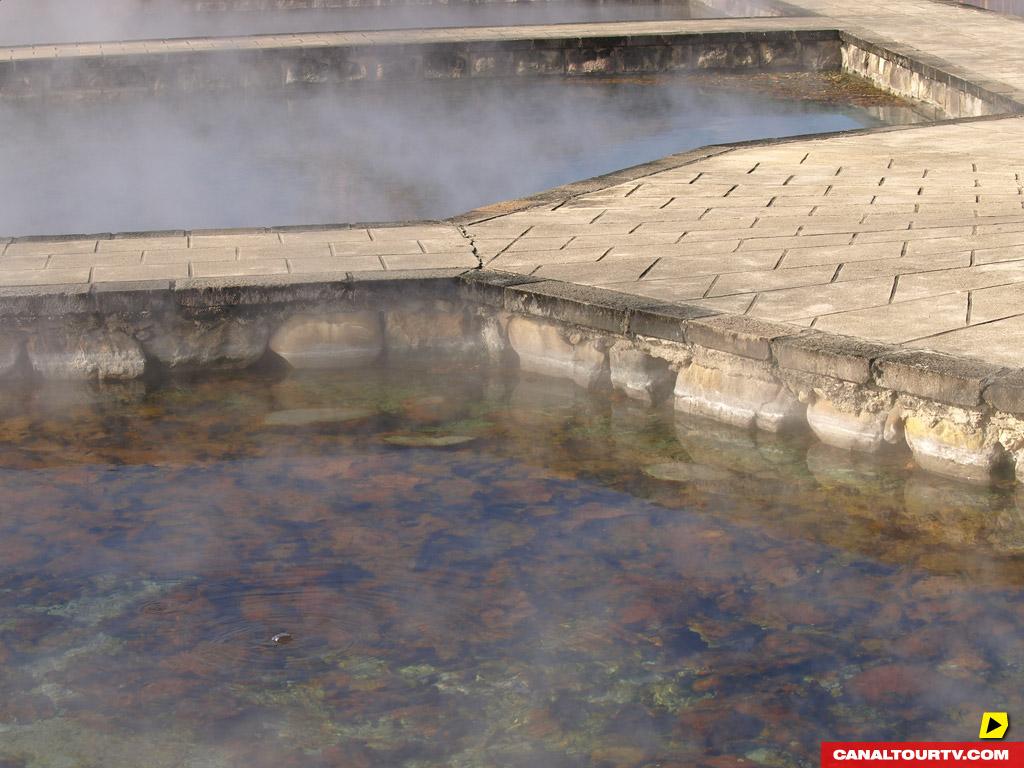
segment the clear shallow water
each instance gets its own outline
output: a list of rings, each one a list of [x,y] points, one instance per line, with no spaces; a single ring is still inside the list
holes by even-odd
[[[516,2],[429,4],[401,3],[379,6],[308,9],[191,10],[180,0],[160,2],[133,0],[106,0],[101,12],[76,0],[5,0],[0,6],[0,45],[151,39],[416,28],[523,25],[594,22],[678,20],[729,16],[699,2],[632,2],[582,2],[575,0]],[[781,15],[766,2],[763,8],[752,7],[750,15]]]
[[[68,102],[0,102],[0,162],[6,181],[0,197],[0,235],[15,235],[407,220],[445,217],[707,144],[880,125],[870,107],[893,99],[857,92],[865,107],[776,93],[768,79],[760,90],[749,87],[748,77],[652,78],[610,80],[436,81],[401,87],[297,90],[284,94],[191,94],[186,100],[148,96]],[[830,98],[845,99],[844,87],[834,86]]]
[[[283,378],[269,375],[93,393],[47,389],[6,395],[0,408],[0,760],[2,766],[533,766],[652,766],[817,765],[818,741],[825,739],[973,739],[983,709],[1022,709],[1024,522],[1020,501],[1006,491],[978,490],[916,475],[903,456],[858,460],[809,442],[756,436],[584,394],[555,380],[495,377],[446,367]],[[400,446],[411,437],[476,438],[450,449]],[[326,407],[338,422],[309,424]]]

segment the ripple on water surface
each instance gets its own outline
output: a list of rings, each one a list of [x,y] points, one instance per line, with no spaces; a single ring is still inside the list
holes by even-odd
[[[0,407],[0,766],[86,765],[146,766],[577,766],[810,765],[822,739],[968,739],[984,708],[1022,709],[1024,509],[1010,489],[977,489],[917,474],[903,455],[859,459],[808,441],[754,435],[588,395],[556,381],[498,376],[474,369],[381,370],[319,376],[257,375],[128,390],[8,392]]]

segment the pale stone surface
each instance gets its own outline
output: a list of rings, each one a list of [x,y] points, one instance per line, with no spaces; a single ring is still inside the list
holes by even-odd
[[[672,391],[675,374],[666,360],[655,357],[639,349],[631,342],[621,341],[615,343],[609,350],[610,376],[613,388],[622,392],[629,397],[648,404],[657,404],[664,400]]]
[[[509,321],[508,330],[509,343],[518,356],[521,370],[574,381],[579,386],[590,389],[603,387],[609,376],[607,345],[597,338],[583,336],[573,339],[567,336],[564,328],[556,324],[517,315]]]
[[[686,414],[700,416],[742,428],[757,428],[770,432],[779,432],[799,425],[804,417],[805,407],[780,383],[772,378],[767,368],[759,374],[735,356],[720,354],[714,356],[704,355],[679,372],[674,391],[676,410]]]
[[[822,397],[807,407],[807,421],[815,435],[825,444],[842,449],[866,452],[877,452],[885,442],[885,431],[888,415],[885,411],[858,410],[853,411],[839,407]]]
[[[916,408],[905,418],[904,429],[907,442],[917,463],[925,470],[950,477],[971,482],[988,483],[1001,457],[1000,446],[988,442],[978,415],[961,409],[949,408],[940,414],[931,414],[921,408]]]
[[[378,312],[368,311],[364,312],[298,315],[288,319],[271,337],[269,344],[271,350],[282,357],[294,368],[342,368],[367,364],[377,359],[384,351],[384,336],[381,317]]]
[[[28,358],[33,370],[45,379],[60,380],[129,380],[142,376],[145,370],[146,360],[140,345],[124,332],[101,329],[52,328],[42,330],[29,338],[27,345]]]

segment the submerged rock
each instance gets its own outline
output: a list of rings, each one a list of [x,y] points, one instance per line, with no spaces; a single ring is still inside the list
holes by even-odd
[[[384,442],[394,446],[421,448],[441,448],[461,446],[475,441],[477,437],[462,435],[392,435],[384,438]]]
[[[648,476],[660,480],[683,483],[726,483],[735,479],[735,474],[723,469],[684,462],[671,462],[645,466],[642,471]]]
[[[375,415],[373,410],[361,408],[312,408],[308,409],[295,409],[275,412],[265,416],[264,425],[275,427],[291,427],[324,424],[341,424],[365,419]]]

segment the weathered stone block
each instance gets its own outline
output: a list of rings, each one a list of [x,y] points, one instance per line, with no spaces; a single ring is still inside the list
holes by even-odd
[[[983,393],[984,400],[997,409],[1006,413],[1019,414],[1024,414],[1024,371],[1014,371],[996,377]]]
[[[256,363],[266,353],[269,331],[266,321],[259,319],[225,318],[201,318],[189,319],[175,316],[161,320],[136,335],[142,343],[145,352],[170,369],[188,370],[201,368],[220,369],[243,369]]]
[[[699,362],[695,362],[679,372],[674,391],[676,411],[701,416],[743,428],[758,428],[773,433],[797,426],[804,418],[804,406],[781,384],[768,378],[755,377],[743,372],[733,372],[723,368],[709,367]]]
[[[800,335],[777,339],[772,344],[773,355],[780,367],[816,374],[860,384],[871,380],[871,362],[893,348],[850,337],[811,332]]]
[[[876,452],[885,444],[885,429],[888,415],[887,411],[857,410],[849,410],[839,407],[825,399],[818,399],[807,408],[807,421],[815,435],[825,444],[847,450],[855,450],[865,452]]]
[[[915,460],[923,469],[942,475],[971,482],[988,483],[1002,458],[1002,449],[998,444],[987,442],[984,430],[977,415],[958,409],[951,409],[944,415],[929,413],[925,410],[919,410],[909,413],[904,424],[904,433]]]
[[[467,354],[480,351],[479,339],[470,329],[466,313],[461,309],[440,305],[389,311],[385,313],[386,346],[389,353],[398,355],[443,352],[450,354]]]
[[[282,357],[294,368],[315,368],[319,369],[342,368],[363,365],[375,361],[384,351],[384,336],[380,314],[376,312],[366,311],[350,313],[334,313],[322,315],[297,315],[286,321],[271,337],[269,345],[271,350]]]
[[[509,321],[508,328],[509,343],[517,354],[522,370],[560,378],[570,379],[580,386],[591,389],[603,387],[609,378],[607,344],[604,340],[579,334],[568,335],[557,325],[531,318],[515,317]]]
[[[779,324],[736,315],[720,315],[704,318],[696,318],[688,322],[686,332],[687,341],[697,345],[757,360],[768,360],[771,356],[771,342],[778,338],[800,334],[802,330],[794,326]]]
[[[937,353],[922,351],[901,351],[880,357],[875,364],[875,381],[882,387],[899,392],[918,396],[943,403],[968,407],[980,404],[983,390],[1002,371],[1000,367],[985,363],[957,358]]]
[[[609,351],[610,375],[613,388],[622,392],[631,398],[650,404],[661,403],[672,391],[675,374],[667,361],[652,356],[638,349],[631,342],[621,341],[614,344]]]
[[[145,370],[146,360],[140,345],[128,335],[120,331],[108,331],[104,329],[79,329],[68,327],[62,328],[43,329],[30,337],[27,343],[28,359],[33,370],[44,378],[52,380],[126,380],[141,377]]]

